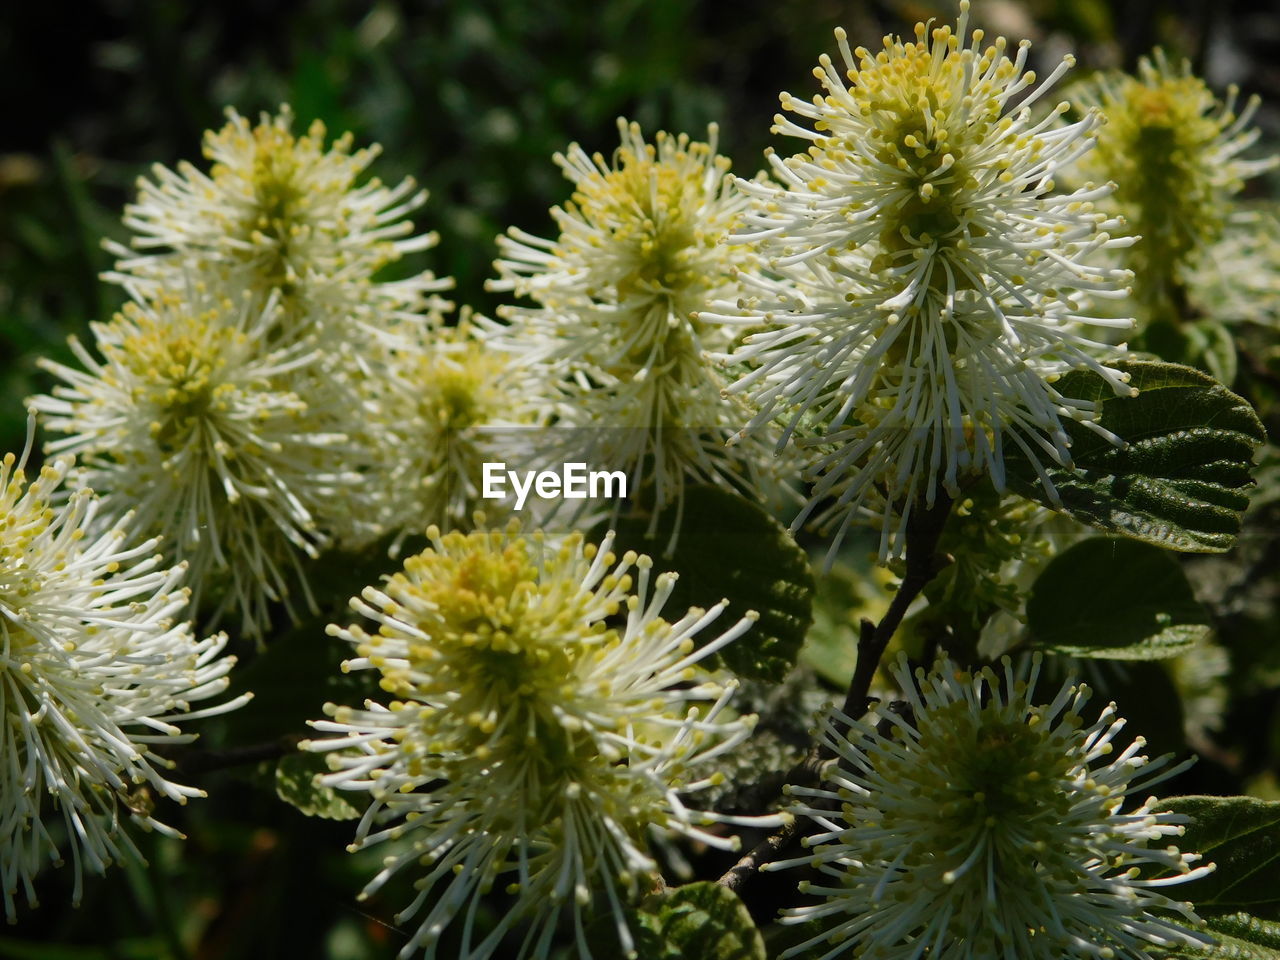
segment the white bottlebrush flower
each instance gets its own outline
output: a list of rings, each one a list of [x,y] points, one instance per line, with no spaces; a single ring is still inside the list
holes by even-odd
[[[552,460],[537,455],[545,450],[543,425],[548,387],[541,370],[517,364],[508,353],[495,349],[475,325],[465,318],[461,325],[436,332],[421,349],[397,353],[387,375],[379,380],[377,423],[389,515],[386,526],[402,534],[419,533],[433,523],[446,529],[469,526],[474,512],[482,507],[492,518],[501,504],[481,498],[484,463],[505,463],[509,469],[526,469]]]
[[[181,803],[204,792],[169,781],[154,746],[190,742],[176,723],[233,709],[248,697],[197,711],[189,706],[225,691],[234,658],[221,655],[227,638],[221,634],[197,641],[189,624],[176,622],[188,602],[183,566],[165,567],[154,540],[130,539],[123,524],[102,529],[96,522],[100,504],[90,491],[80,490],[65,498],[59,490],[72,464],[68,457],[45,466],[34,481],[23,476],[31,444],[19,459],[7,453],[0,463],[0,759],[0,884],[7,920],[15,923],[18,897],[36,906],[33,877],[45,865],[69,855],[74,869],[73,902],[80,901],[84,872],[101,873],[113,862],[141,856],[123,825],[126,818],[143,828],[179,835],[152,816],[152,799],[159,796]]]
[[[855,954],[868,960],[933,957],[951,960],[1063,960],[1067,958],[1150,960],[1150,948],[1208,944],[1190,904],[1166,897],[1160,889],[1205,875],[1213,866],[1189,867],[1198,858],[1162,841],[1181,835],[1186,817],[1159,811],[1154,796],[1124,812],[1125,800],[1177,771],[1141,756],[1142,738],[1115,754],[1122,721],[1111,703],[1092,724],[1081,718],[1089,688],[1068,682],[1046,706],[1032,701],[1040,663],[1016,673],[1006,657],[1002,671],[963,672],[949,660],[912,677],[904,657],[894,670],[907,702],[903,712],[882,704],[863,722],[835,713],[822,717],[819,737],[838,757],[824,788],[788,788],[799,800],[793,812],[812,818],[821,829],[806,840],[812,856],[770,864],[772,870],[810,863],[832,880],[801,883],[801,891],[825,898],[816,904],[785,911],[784,923],[820,919],[828,929],[789,951],[789,955],[829,941],[825,959]]]
[[[688,325],[688,314],[697,311],[716,288],[732,283],[732,269],[754,259],[749,250],[725,242],[741,217],[747,199],[733,187],[729,159],[716,153],[718,128],[710,125],[707,143],[659,131],[650,145],[638,125],[618,118],[620,145],[612,158],[587,154],[577,143],[553,159],[576,189],[570,202],[551,211],[561,234],[552,242],[513,227],[499,242],[502,258],[495,263],[501,278],[491,287],[533,297],[542,306],[574,306],[588,299],[621,306],[651,307],[656,303],[668,304],[676,326]],[[559,351],[548,344],[547,353],[578,357],[594,349],[615,350],[621,346],[661,349],[662,330],[614,330],[602,324],[583,333],[592,344],[566,344]],[[720,338],[722,332],[712,329],[708,335]]]
[[[761,406],[747,433],[785,413],[789,429],[822,433],[810,472],[820,480],[798,524],[827,496],[836,496],[845,520],[871,496],[879,500],[885,528],[882,555],[901,550],[896,535],[915,502],[934,503],[941,489],[955,495],[964,479],[985,474],[1002,490],[1006,455],[1016,450],[1033,462],[1053,496],[1043,465],[1071,464],[1064,420],[1090,421],[1095,407],[1060,396],[1054,380],[1074,367],[1094,370],[1125,395],[1125,377],[1094,357],[1107,350],[1088,327],[1129,327],[1131,322],[1090,316],[1090,297],[1124,297],[1127,273],[1092,263],[1101,250],[1131,242],[1111,235],[1120,225],[1094,209],[1111,187],[1090,185],[1068,194],[1055,193],[1054,173],[1091,148],[1099,118],[1095,112],[1070,125],[1058,122],[1066,103],[1037,118],[1031,108],[1072,64],[1069,56],[1040,85],[1026,68],[1027,42],[1009,59],[1003,37],[984,49],[982,30],[966,40],[968,2],[962,0],[958,27],[917,25],[915,42],[887,37],[882,51],[851,50],[842,30],[836,34],[843,65],[823,56],[815,73],[825,92],[808,103],[782,93],[781,106],[799,119],[776,118],[775,131],[809,140],[807,152],[770,162],[782,184],[738,181],[754,203],[736,240],[757,243],[771,275],[757,277],[751,296],[716,306],[718,321],[756,329],[733,357],[756,366],[733,386]]]
[[[1228,219],[1220,238],[1187,265],[1188,292],[1195,306],[1214,319],[1229,323],[1244,321],[1272,327],[1280,326],[1280,207],[1272,202],[1239,206]]]
[[[304,749],[330,752],[331,772],[321,782],[340,789],[368,791],[374,800],[358,827],[354,850],[401,839],[364,894],[373,894],[394,874],[418,867],[417,896],[396,923],[421,917],[402,957],[422,948],[433,958],[442,932],[455,917],[462,921],[461,959],[492,957],[513,926],[530,925],[519,955],[545,956],[562,907],[572,911],[579,954],[585,957],[584,912],[593,904],[612,914],[623,953],[635,955],[622,907],[654,887],[657,868],[646,846],[650,828],[661,828],[727,850],[737,841],[705,827],[735,819],[688,809],[680,799],[714,782],[688,773],[747,737],[755,718],[724,715],[733,690],[698,669],[700,660],[748,630],[750,616],[696,648],[695,641],[725,608],[691,609],[672,623],[659,617],[676,577],[663,573],[652,584],[649,558],[610,553],[611,535],[598,548],[574,533],[555,545],[537,535],[521,538],[515,529],[428,535],[432,545],[379,588],[367,587],[351,606],[378,625],[374,633],[357,626],[329,631],[355,644],[358,656],[343,669],[377,669],[394,702],[357,709],[329,704],[314,728],[331,736],[303,744]],[[484,892],[502,881],[515,901],[496,927],[477,938],[473,926]]]
[[[1137,292],[1150,319],[1166,318],[1176,309],[1174,288],[1192,282],[1211,256],[1211,247],[1222,238],[1233,218],[1231,201],[1248,180],[1280,164],[1280,156],[1246,159],[1243,155],[1257,140],[1261,132],[1250,124],[1260,102],[1255,95],[1238,111],[1238,90],[1229,88],[1225,102],[1219,101],[1185,60],[1175,67],[1159,48],[1150,59],[1141,59],[1136,77],[1116,72],[1096,75],[1072,92],[1082,105],[1101,111],[1107,122],[1097,135],[1097,148],[1081,157],[1073,174],[1078,179],[1113,180],[1118,186],[1100,206],[1126,218],[1142,239],[1124,258],[1135,274]]]
[[[185,289],[131,302],[109,323],[91,325],[99,358],[73,337],[72,348],[83,370],[47,361],[43,365],[63,382],[51,394],[32,400],[51,430],[67,435],[48,444],[50,453],[73,452],[81,458],[76,481],[101,495],[104,515],[114,520],[133,511],[148,535],[160,535],[169,559],[187,561],[196,598],[221,593],[219,612],[238,612],[247,631],[259,632],[267,626],[269,604],[280,600],[293,609],[295,584],[312,605],[301,565],[329,543],[320,517],[345,512],[359,517],[361,475],[354,469],[362,456],[340,431],[348,411],[318,393],[317,353],[306,339],[276,346],[272,341],[278,302],[246,290],[217,291],[189,278]]]
[[[120,261],[109,279],[180,287],[183,272],[199,261],[239,272],[241,281],[260,293],[280,290],[284,307],[276,320],[295,331],[319,328],[348,343],[370,334],[383,338],[396,320],[418,323],[449,305],[436,295],[453,284],[425,272],[398,281],[370,282],[378,270],[410,253],[430,249],[439,239],[434,233],[413,235],[413,224],[405,218],[424,203],[427,195],[409,178],[390,188],[376,178],[364,180],[367,169],[380,152],[378,145],[352,151],[353,136],[349,132],[326,145],[325,125],[316,120],[303,136],[292,133],[293,113],[286,104],[275,116],[263,114],[256,126],[229,108],[225,127],[205,134],[204,153],[212,168],[206,173],[185,161],[174,171],[157,164],[151,171],[155,181],[140,177],[138,200],[126,208],[124,224],[135,232],[131,249],[111,244]]]
[[[659,132],[650,145],[637,124],[618,119],[621,144],[612,157],[590,156],[576,144],[554,159],[574,186],[572,201],[551,211],[561,233],[549,241],[514,228],[500,239],[499,279],[490,286],[535,299],[537,307],[508,307],[499,313],[512,325],[498,340],[525,362],[541,364],[558,383],[563,395],[558,419],[564,456],[627,472],[637,488],[652,479],[654,508],[681,502],[685,482],[712,482],[749,490],[756,486],[772,461],[763,442],[728,451],[724,443],[751,414],[741,400],[723,396],[727,372],[707,355],[730,348],[733,336],[726,326],[705,323],[697,314],[713,300],[739,295],[738,273],[757,264],[748,246],[730,241],[747,201],[728,175],[729,159],[716,154],[717,128],[711,125],[706,143]]]
[[[107,244],[119,258],[116,271],[105,275],[138,296],[159,301],[181,293],[195,278],[216,286],[238,286],[277,304],[260,340],[277,348],[307,340],[315,346],[307,382],[290,385],[305,402],[327,408],[363,464],[376,459],[388,430],[386,406],[376,399],[382,384],[419,355],[451,305],[437,295],[453,285],[426,272],[397,279],[381,279],[384,270],[405,256],[435,246],[436,234],[415,235],[409,216],[427,199],[410,178],[391,188],[366,175],[380,147],[353,150],[350,133],[327,144],[324,124],[313,123],[305,135],[294,135],[292,111],[285,105],[276,116],[263,115],[255,126],[231,110],[225,127],[205,134],[204,153],[211,166],[207,173],[186,162],[173,171],[156,165],[152,180],[140,179],[138,199],[126,208],[124,223],[134,231],[133,249]],[[343,499],[327,520],[336,543],[358,549],[384,532],[368,520],[386,513],[386,504],[375,501],[352,513]]]

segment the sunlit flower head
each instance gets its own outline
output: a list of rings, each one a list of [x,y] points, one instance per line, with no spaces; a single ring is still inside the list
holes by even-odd
[[[497,340],[524,362],[543,364],[561,387],[571,440],[586,448],[568,453],[654,483],[654,507],[680,501],[686,480],[752,488],[771,461],[761,443],[727,451],[724,442],[751,413],[741,401],[721,395],[728,378],[723,366],[709,359],[708,352],[729,349],[733,334],[726,326],[706,323],[697,314],[713,300],[739,295],[739,271],[757,266],[758,259],[748,246],[730,240],[748,201],[728,175],[729,161],[716,153],[717,129],[711,125],[706,143],[660,132],[648,144],[638,125],[619,119],[620,146],[611,158],[589,156],[576,143],[555,159],[575,188],[572,201],[551,211],[561,233],[550,241],[513,228],[500,240],[499,280],[490,287],[533,298],[537,307],[508,307],[499,312],[512,326]]]
[[[411,253],[428,249],[439,240],[434,233],[414,235],[409,215],[427,200],[411,177],[392,188],[365,174],[381,150],[377,145],[355,150],[350,132],[327,144],[324,124],[316,120],[302,136],[292,132],[293,115],[287,104],[274,116],[263,114],[256,126],[230,108],[226,126],[205,134],[204,156],[212,164],[207,173],[184,161],[174,171],[157,164],[152,169],[153,180],[139,178],[137,201],[126,208],[124,223],[135,232],[131,250],[114,244],[110,247],[121,259],[110,279],[181,284],[181,274],[199,260],[240,272],[242,282],[261,293],[279,289],[284,305],[276,321],[292,329],[321,326],[344,340],[372,332],[383,335],[394,320],[419,321],[448,305],[436,295],[453,285],[426,272],[397,281],[369,282],[379,270]]]
[[[1079,159],[1078,178],[1114,181],[1117,186],[1103,206],[1125,217],[1141,240],[1125,257],[1136,277],[1136,289],[1150,311],[1169,307],[1170,283],[1185,283],[1209,247],[1222,236],[1230,215],[1230,198],[1241,190],[1247,180],[1275,166],[1280,158],[1246,159],[1241,155],[1257,141],[1260,130],[1250,125],[1260,101],[1253,96],[1237,114],[1238,90],[1229,88],[1225,102],[1220,102],[1185,60],[1174,67],[1158,48],[1151,59],[1141,59],[1137,76],[1118,73],[1102,74],[1079,86],[1079,101],[1100,110],[1108,121],[1098,134],[1097,148]]]
[[[862,722],[835,713],[821,718],[819,736],[838,756],[823,788],[789,787],[798,814],[812,818],[819,830],[804,840],[812,855],[770,865],[774,870],[811,863],[828,879],[801,883],[800,891],[824,898],[815,904],[785,911],[784,922],[823,921],[824,931],[783,956],[829,942],[824,959],[853,955],[875,960],[925,956],[962,960],[1058,960],[1065,958],[1148,960],[1152,948],[1208,944],[1190,904],[1168,898],[1161,889],[1205,875],[1213,866],[1190,867],[1199,856],[1179,852],[1167,839],[1181,835],[1186,817],[1159,811],[1154,796],[1125,811],[1126,797],[1140,793],[1175,772],[1141,755],[1142,738],[1117,752],[1116,740],[1124,723],[1111,704],[1091,723],[1082,716],[1089,688],[1069,682],[1044,706],[1033,700],[1040,662],[1016,672],[1006,657],[1002,671],[965,672],[948,660],[913,677],[904,657],[894,670],[907,702],[903,711],[883,704]]]
[[[195,711],[189,705],[222,693],[235,658],[222,656],[225,634],[197,641],[188,624],[177,622],[188,602],[183,566],[166,567],[154,541],[130,537],[123,526],[96,524],[100,504],[90,491],[59,492],[71,464],[66,458],[45,466],[34,481],[24,475],[30,447],[20,458],[7,453],[0,463],[0,758],[0,885],[6,918],[15,923],[19,899],[36,906],[33,878],[43,866],[70,858],[74,872],[73,903],[80,902],[84,872],[101,873],[115,861],[141,857],[124,823],[179,836],[152,815],[154,801],[161,797],[181,803],[204,792],[167,780],[167,764],[152,748],[191,741],[176,723],[232,709],[248,697]]]
[[[186,288],[131,302],[109,323],[91,325],[98,357],[73,337],[71,347],[83,370],[48,361],[42,365],[62,381],[49,396],[35,397],[32,404],[47,416],[46,427],[67,435],[48,444],[50,453],[73,452],[81,458],[76,481],[100,493],[103,515],[114,520],[132,511],[148,535],[160,535],[168,558],[188,562],[194,592],[221,596],[219,611],[238,613],[246,630],[262,631],[272,602],[296,603],[297,587],[311,604],[301,563],[327,545],[324,517],[360,513],[359,474],[354,469],[361,455],[340,431],[347,413],[315,391],[320,379],[309,372],[318,355],[305,339],[277,348],[270,340],[278,302],[246,290],[214,291],[189,278]],[[305,400],[294,388],[307,386]]]
[[[669,623],[659,615],[675,584],[673,573],[652,578],[648,557],[610,553],[611,535],[597,548],[575,533],[557,544],[515,530],[441,534],[433,527],[428,548],[382,586],[366,588],[352,607],[378,625],[374,634],[358,626],[329,629],[357,646],[347,669],[377,669],[394,701],[358,709],[328,705],[329,720],[312,723],[331,737],[303,744],[305,749],[331,752],[328,786],[369,792],[374,801],[358,827],[355,850],[390,840],[405,840],[364,892],[372,894],[397,872],[419,867],[418,896],[396,919],[419,923],[402,956],[425,946],[427,957],[436,955],[438,938],[455,917],[463,921],[461,958],[489,958],[512,927],[529,924],[520,955],[546,956],[561,908],[570,908],[580,953],[587,957],[583,924],[592,904],[612,915],[623,952],[635,956],[623,907],[654,887],[657,867],[646,846],[650,828],[660,828],[727,850],[737,843],[710,825],[734,820],[687,808],[681,799],[714,782],[688,772],[748,736],[754,717],[728,719],[724,711],[733,690],[699,669],[699,661],[748,630],[750,616],[709,640],[700,636],[725,608],[691,609]],[[492,931],[473,932],[480,895],[502,883],[515,902]]]
[[[732,283],[731,270],[751,257],[745,249],[724,242],[739,220],[747,200],[733,187],[729,159],[716,153],[718,129],[710,125],[707,143],[659,131],[650,145],[637,125],[618,118],[621,143],[612,158],[587,154],[577,143],[553,159],[575,187],[571,201],[550,211],[561,233],[553,242],[514,228],[498,240],[503,257],[496,262],[501,279],[491,285],[496,289],[509,289],[545,305],[572,304],[584,297],[611,304],[649,307],[656,303],[666,304],[680,325],[688,325],[688,314],[700,308],[714,289]],[[613,331],[596,329],[595,339],[624,341],[637,335],[635,330]],[[641,345],[653,349],[656,332],[650,332]]]
[[[837,495],[849,518],[874,491],[886,505],[884,553],[899,550],[897,532],[914,502],[933,503],[942,489],[954,496],[965,478],[984,475],[1003,489],[1006,456],[1015,450],[1038,464],[1071,464],[1064,421],[1091,419],[1095,407],[1062,397],[1052,384],[1063,371],[1084,367],[1101,374],[1122,394],[1125,378],[1096,357],[1117,349],[1095,341],[1090,326],[1128,328],[1132,322],[1090,316],[1091,298],[1124,296],[1127,273],[1094,262],[1099,251],[1132,242],[1112,235],[1121,226],[1094,208],[1110,187],[1089,185],[1066,195],[1055,192],[1054,173],[1092,147],[1098,114],[1064,126],[1065,103],[1038,115],[1032,108],[1072,64],[1069,56],[1041,83],[1026,68],[1027,42],[1009,59],[1003,37],[984,48],[980,29],[966,41],[968,2],[963,0],[957,27],[917,24],[914,42],[887,36],[883,50],[851,49],[843,31],[836,31],[842,66],[823,56],[815,73],[825,92],[806,102],[784,93],[775,131],[810,141],[806,152],[770,161],[781,183],[737,182],[754,201],[735,240],[756,243],[770,271],[753,279],[750,296],[717,304],[714,320],[752,330],[732,357],[756,366],[732,387],[760,405],[748,434],[784,415],[787,439],[797,431],[822,433],[810,471],[819,481],[804,516],[829,495]]]

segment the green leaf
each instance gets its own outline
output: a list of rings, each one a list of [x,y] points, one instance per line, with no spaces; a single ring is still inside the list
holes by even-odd
[[[1230,548],[1241,527],[1241,516],[1247,505],[1253,452],[1265,439],[1265,429],[1248,403],[1199,370],[1162,362],[1128,361],[1115,366],[1129,373],[1139,396],[1118,398],[1101,376],[1088,371],[1073,371],[1056,383],[1063,396],[1100,402],[1099,424],[1128,443],[1120,449],[1082,424],[1068,422],[1075,470],[1051,466],[1047,471],[1061,502],[1051,500],[1029,460],[1010,455],[1008,483],[1011,490],[1099,529],[1176,550],[1191,552],[1221,552]]]
[[[701,960],[766,960],[765,946],[761,934],[743,903],[732,890],[713,882],[699,882],[676,888],[646,901],[637,916],[643,933],[636,936],[638,960],[681,960],[686,957]]]
[[[318,784],[315,778],[329,770],[322,755],[300,751],[282,757],[278,762],[275,771],[275,790],[280,799],[296,808],[305,815],[334,820],[351,820],[361,816],[362,810],[349,801],[340,791]]]
[[[1216,945],[1200,948],[1187,946],[1154,952],[1154,956],[1168,960],[1258,960],[1280,960],[1280,924],[1241,913],[1209,918],[1206,922],[1207,929],[1216,941]]]
[[[1133,540],[1100,537],[1081,541],[1053,559],[1041,572],[1032,587],[1026,607],[1030,646],[1072,656],[1128,660],[1160,659],[1180,655],[1209,633],[1208,614],[1195,598],[1182,567],[1172,555],[1149,544]]]
[[[1262,957],[1268,960],[1280,960],[1280,923],[1261,919],[1244,912],[1211,918],[1206,922],[1209,928],[1219,940],[1248,945],[1254,952],[1246,955],[1252,957]],[[1243,956],[1246,954],[1227,954],[1231,956]],[[1219,945],[1226,946],[1227,942]]]
[[[800,655],[801,662],[812,668],[827,683],[841,689],[847,686],[856,666],[860,617],[865,615],[877,620],[883,611],[870,605],[876,602],[873,596],[879,586],[872,578],[872,574],[858,572],[844,565],[837,565],[817,578],[813,608],[813,624],[807,633]]]
[[[1250,797],[1187,796],[1166,800],[1162,806],[1191,818],[1185,834],[1178,842],[1179,849],[1201,853],[1204,862],[1216,862],[1215,872],[1177,888],[1177,898],[1192,900],[1199,913],[1233,913],[1242,910],[1271,917],[1280,907],[1280,801],[1266,801]]]
[[[670,619],[678,618],[691,606],[706,608],[726,598],[730,604],[714,626],[725,630],[752,609],[760,615],[758,621],[741,637],[719,651],[717,660],[739,675],[749,678],[778,681],[793,667],[812,618],[814,580],[806,555],[783,526],[754,504],[734,494],[709,486],[698,486],[685,491],[683,521],[673,554],[666,556],[675,520],[673,509],[663,513],[651,537],[647,517],[623,517],[613,526],[618,534],[614,550],[629,549],[652,556],[656,569],[677,571],[680,576],[663,612]],[[718,629],[703,630],[700,640],[715,638]]]

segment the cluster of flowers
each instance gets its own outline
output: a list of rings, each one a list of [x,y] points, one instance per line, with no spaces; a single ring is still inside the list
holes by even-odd
[[[823,56],[811,102],[784,95],[775,130],[807,140],[805,151],[737,179],[709,143],[619,125],[621,145],[610,160],[577,147],[556,158],[575,190],[547,240],[513,228],[501,242],[493,289],[529,298],[533,304],[446,324],[448,283],[426,272],[391,280],[400,259],[434,244],[405,218],[426,199],[411,182],[361,181],[376,151],[293,133],[287,109],[254,125],[235,114],[209,136],[207,174],[186,163],[142,181],[124,222],[136,232],[108,279],[123,286],[131,302],[74,349],[82,369],[48,363],[61,385],[34,401],[60,458],[29,485],[9,455],[0,474],[0,811],[5,911],[56,843],[42,804],[56,806],[76,864],[98,870],[135,849],[116,826],[122,805],[145,827],[160,827],[135,795],[141,788],[182,800],[199,792],[167,782],[151,745],[184,740],[174,723],[226,685],[225,635],[199,641],[174,619],[194,590],[213,616],[236,614],[246,637],[266,635],[273,615],[311,607],[307,563],[332,546],[362,547],[431,524],[465,526],[490,450],[475,427],[555,427],[557,459],[603,461],[649,483],[655,511],[682,503],[685,483],[712,482],[755,494],[777,481],[779,450],[797,456],[815,485],[795,524],[816,515],[839,528],[867,519],[880,530],[880,557],[899,556],[911,513],[983,476],[1002,489],[1011,453],[1027,458],[1052,497],[1049,466],[1071,466],[1066,423],[1096,424],[1094,405],[1061,395],[1054,383],[1068,370],[1088,369],[1128,396],[1111,332],[1134,325],[1097,307],[1100,300],[1126,301],[1131,274],[1123,267],[1125,193],[1084,181],[1068,193],[1054,178],[1088,174],[1102,110],[1067,123],[1068,105],[1036,105],[1071,66],[1069,57],[1040,83],[1027,67],[1028,45],[984,44],[962,0],[958,25],[916,28],[915,41],[888,38],[876,54],[837,37],[842,66]],[[635,949],[626,908],[660,884],[651,833],[688,837],[731,850],[743,821],[688,805],[713,779],[696,772],[750,735],[753,718],[734,713],[734,682],[707,666],[707,657],[751,629],[750,616],[707,640],[724,604],[663,617],[675,575],[579,536],[522,535],[518,527],[428,533],[429,546],[352,608],[377,626],[333,628],[393,701],[329,706],[304,746],[328,755],[326,786],[369,794],[354,848],[386,843],[393,851],[365,893],[420,865],[416,898],[399,919],[421,918],[405,951],[435,955],[447,926],[463,918],[459,957],[487,958],[525,928],[520,955],[546,956],[562,909],[570,910],[579,955],[588,956],[587,908],[604,903],[625,953]],[[820,722],[840,768],[791,812],[820,825],[813,863],[838,882],[809,888],[826,899],[791,919],[837,918],[827,958],[858,948],[865,956],[1147,957],[1146,946],[1202,943],[1190,907],[1154,892],[1203,873],[1191,856],[1146,845],[1179,832],[1178,817],[1122,800],[1137,788],[1140,741],[1106,762],[1120,724],[1106,711],[1090,725],[1080,719],[1084,690],[1070,685],[1036,707],[1032,675],[973,675],[945,662],[929,674],[896,673],[915,719],[889,713],[868,722],[833,714]],[[1205,178],[1209,207],[1259,167],[1231,160],[1246,144],[1246,120],[1191,109],[1223,160]],[[497,924],[476,932],[482,895],[503,879],[511,906]],[[1143,74],[1150,91],[1167,80],[1167,65]]]
[[[394,281],[374,281],[375,274],[405,255],[434,245],[435,235],[414,235],[406,215],[426,200],[410,179],[391,189],[374,180],[358,185],[376,150],[352,150],[349,134],[327,147],[321,123],[295,137],[288,109],[254,127],[232,111],[224,129],[206,135],[209,174],[183,163],[176,173],[158,165],[124,215],[139,253],[113,246],[121,260],[107,278],[123,285],[132,300],[112,322],[92,326],[95,351],[72,341],[83,370],[47,363],[62,385],[32,403],[49,429],[64,434],[48,450],[78,455],[77,485],[97,491],[111,517],[136,510],[146,534],[160,536],[170,558],[190,563],[193,589],[216,600],[216,612],[237,613],[244,633],[261,634],[269,626],[271,603],[314,608],[302,564],[333,544],[358,545],[377,536],[414,508],[423,488],[404,483],[409,466],[395,452],[413,446],[408,435],[425,429],[411,384],[422,367],[441,362],[431,339],[448,304],[437,295],[451,284],[424,273]]]

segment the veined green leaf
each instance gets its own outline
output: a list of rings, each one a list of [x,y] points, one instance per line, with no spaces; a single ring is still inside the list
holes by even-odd
[[[338,820],[357,819],[363,812],[340,792],[332,788],[318,784],[315,777],[329,771],[322,755],[299,751],[282,757],[278,762],[275,771],[275,788],[279,798],[309,816]]]
[[[683,957],[701,960],[765,960],[766,954],[762,937],[745,906],[734,892],[714,882],[699,882],[676,888],[645,902],[639,913],[640,924],[646,934],[637,938],[638,960],[678,960]]]
[[[1185,834],[1177,843],[1181,850],[1201,853],[1204,862],[1216,863],[1215,872],[1178,887],[1177,897],[1193,901],[1200,913],[1233,913],[1243,910],[1272,917],[1280,908],[1280,802],[1247,797],[1185,796],[1164,801],[1167,808],[1190,818]]]
[[[1116,397],[1103,378],[1089,371],[1075,371],[1063,377],[1056,386],[1066,396],[1100,403],[1099,425],[1128,443],[1119,448],[1081,423],[1068,422],[1075,470],[1053,467],[1047,471],[1061,502],[1052,500],[1030,462],[1011,455],[1007,481],[1012,490],[1102,530],[1185,552],[1220,552],[1229,549],[1241,527],[1241,516],[1248,504],[1253,452],[1265,439],[1265,430],[1250,404],[1207,375],[1191,368],[1162,362],[1122,361],[1115,366],[1129,373],[1137,397]]]

